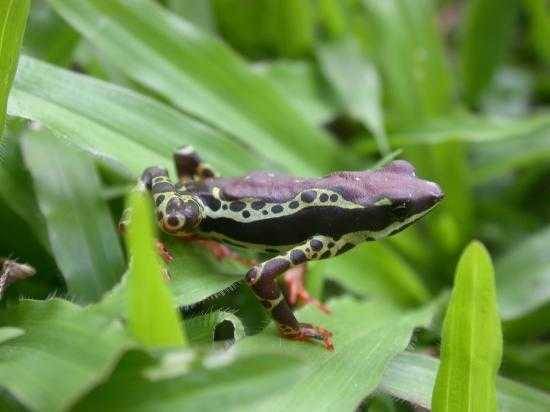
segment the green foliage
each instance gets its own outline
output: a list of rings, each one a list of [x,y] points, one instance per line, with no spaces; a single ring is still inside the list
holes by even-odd
[[[493,266],[489,254],[482,244],[475,241],[466,248],[457,266],[453,290],[443,325],[442,334],[441,364],[436,379],[431,406],[434,411],[497,411],[495,378],[501,361],[502,351],[502,335],[497,306]]]
[[[5,125],[6,107],[8,97],[12,82],[16,71],[20,48],[25,30],[30,4],[30,0],[5,0],[0,5],[0,137],[2,137]]]
[[[550,82],[548,78],[548,12],[545,1],[320,0],[316,1],[160,0],[55,0],[0,2],[0,124],[8,91],[7,120],[0,147],[0,256],[33,265],[37,275],[10,285],[0,304],[0,411],[129,410],[343,410],[410,411],[433,406],[437,410],[477,410],[483,399],[483,410],[550,411],[550,366],[549,236]],[[312,263],[304,278],[310,293],[333,309],[330,317],[311,307],[296,306],[298,320],[326,327],[334,333],[335,352],[329,352],[320,345],[281,339],[264,308],[242,280],[249,266],[231,259],[220,260],[200,243],[176,239],[153,230],[150,197],[130,194],[134,215],[125,239],[114,229],[137,177],[147,166],[166,166],[174,179],[172,151],[188,143],[223,176],[239,176],[254,170],[272,170],[312,176],[335,171],[373,169],[399,156],[414,163],[417,175],[439,183],[447,196],[423,221],[384,241],[366,243],[339,257]],[[494,279],[490,256],[480,243],[472,243],[459,261],[447,317],[442,318],[442,302],[448,295],[459,254],[473,237],[481,239],[495,260]],[[153,247],[158,235],[174,259],[162,266]],[[264,255],[234,249],[244,257],[261,261]],[[495,378],[502,352],[503,367]]]
[[[168,288],[163,282],[163,269],[156,249],[152,217],[152,210],[148,196],[144,193],[135,191],[131,194],[128,204],[130,212],[130,221],[128,229],[128,254],[131,260],[128,277],[128,317],[129,327],[136,339],[148,348],[186,346],[186,339],[181,323],[175,310],[172,297]]]

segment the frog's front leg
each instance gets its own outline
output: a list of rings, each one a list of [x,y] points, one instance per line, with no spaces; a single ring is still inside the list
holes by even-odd
[[[173,157],[178,177],[181,183],[191,180],[201,180],[216,177],[218,174],[208,164],[204,163],[200,157],[191,146],[186,145],[174,152]]]
[[[329,257],[331,253],[328,245],[335,245],[331,238],[324,236],[315,236],[304,244],[292,249],[285,255],[277,256],[251,268],[247,274],[245,280],[265,308],[269,310],[278,327],[280,334],[287,339],[311,341],[315,340],[322,341],[327,349],[332,350],[333,346],[331,338],[332,334],[324,328],[298,322],[285,299],[276,281],[277,277],[290,268],[300,265],[308,261]]]

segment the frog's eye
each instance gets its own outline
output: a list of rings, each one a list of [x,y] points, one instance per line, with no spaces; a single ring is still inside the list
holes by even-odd
[[[410,202],[406,201],[402,201],[397,203],[391,208],[391,213],[400,220],[405,218],[408,217],[410,208]]]

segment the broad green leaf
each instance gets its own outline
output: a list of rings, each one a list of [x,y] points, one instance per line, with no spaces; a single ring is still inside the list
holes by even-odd
[[[435,309],[434,305],[415,311],[404,312],[383,302],[377,301],[362,303],[349,298],[345,298],[330,302],[333,314],[327,316],[310,307],[298,312],[297,316],[300,321],[324,326],[333,333],[335,350],[330,352],[320,345],[289,341],[278,337],[274,326],[272,325],[259,334],[241,340],[236,346],[242,351],[255,350],[284,350],[284,353],[305,359],[306,371],[299,381],[289,388],[282,388],[267,399],[249,408],[254,411],[291,410],[296,411],[327,410],[355,410],[363,399],[375,390],[387,365],[395,355],[404,350],[408,345],[413,331],[416,327],[425,326],[430,322]]]
[[[409,306],[425,302],[429,299],[429,293],[418,275],[401,257],[385,244],[378,242],[372,242],[358,247],[345,254],[311,266],[315,275],[320,275],[324,278],[333,279],[349,290],[363,296],[391,302],[404,306]]]
[[[441,364],[439,368],[434,388],[431,406],[434,411],[497,411],[495,378],[501,361],[502,351],[502,334],[496,299],[494,279],[494,271],[490,256],[485,248],[481,243],[474,241],[466,248],[457,265],[454,286],[442,329]]]
[[[362,122],[373,134],[377,142],[378,148],[382,155],[388,155],[390,148],[385,134],[383,111],[381,105],[381,96],[379,76],[373,64],[364,56],[360,46],[352,36],[344,39],[322,45],[317,48],[317,54],[322,70],[340,98],[344,106],[352,117]]]
[[[235,315],[229,312],[221,311],[214,311],[206,314],[185,320],[185,325],[189,339],[192,344],[210,344],[216,340],[223,340],[228,339],[237,341],[245,337],[245,330],[242,321]]]
[[[179,373],[177,377],[155,378],[155,365],[150,358],[138,352],[129,353],[120,363],[110,380],[96,389],[76,406],[75,411],[94,411],[98,410],[119,411],[127,410],[138,411],[195,411],[241,411],[253,402],[268,396],[294,384],[302,369],[300,364],[296,358],[277,351],[272,353],[265,351],[249,353],[232,350],[209,354],[203,359],[193,360],[199,365],[189,373]],[[176,362],[178,357],[189,363],[189,353],[176,353],[171,356]],[[164,365],[165,371],[172,365]]]
[[[520,344],[506,344],[505,350],[503,354],[503,359],[501,373],[512,378],[537,387],[544,390],[548,393],[550,390],[550,344],[543,342]]]
[[[535,49],[541,58],[548,63],[550,62],[550,45],[547,39],[550,38],[550,11],[546,0],[523,0],[522,3],[526,11],[530,21],[529,27],[530,39]]]
[[[42,122],[56,134],[94,154],[103,160],[137,177],[148,166],[160,164],[172,169],[171,157],[174,150],[185,144],[190,144],[211,164],[223,174],[236,174],[252,169],[261,168],[261,158],[247,150],[224,134],[204,126],[188,117],[152,99],[113,85],[51,66],[27,57],[22,57],[9,102],[9,114]]]
[[[425,119],[447,113],[451,105],[452,95],[449,73],[445,59],[441,37],[436,27],[434,6],[432,0],[362,0],[367,13],[369,36],[369,48],[383,80],[391,123],[398,127],[417,124]]]
[[[437,372],[440,366],[439,360],[430,356],[405,352],[396,356],[389,364],[382,378],[378,390],[423,408],[429,409],[432,401],[432,392]],[[546,393],[511,380],[498,376],[496,380],[497,398],[500,412],[515,412],[520,411],[543,412],[550,410],[550,395]]]
[[[23,153],[25,162],[33,177],[39,207],[46,222],[50,244],[57,263],[63,274],[69,292],[78,302],[91,302],[96,301],[116,284],[123,271],[123,255],[107,205],[100,197],[101,183],[92,160],[85,154],[59,140],[47,131],[26,134],[23,141]]]
[[[514,22],[517,12],[518,0],[470,0],[465,8],[460,46],[460,62],[465,101],[472,105],[477,105],[481,94],[490,82],[493,75],[502,61],[505,52],[510,42],[514,27]]]
[[[518,318],[531,312],[550,302],[550,255],[547,250],[550,243],[550,227],[546,227],[520,243],[502,257],[496,261],[496,280],[500,313],[504,320],[510,320]]]
[[[30,0],[3,0],[0,4],[0,138],[2,137],[4,130],[6,118],[6,108],[8,96],[17,67],[17,63],[28,16],[30,4]]]
[[[63,300],[54,299],[46,301],[35,301],[25,300],[10,308],[0,311],[0,326],[16,327],[25,330],[25,335],[0,343],[0,386],[6,389],[21,403],[32,411],[58,411],[67,410],[75,401],[108,376],[121,355],[129,348],[130,344],[119,323],[96,315],[90,311]]]
[[[174,306],[171,294],[163,279],[163,270],[155,243],[155,237],[152,218],[153,213],[149,196],[145,193],[135,191],[130,195],[129,206],[131,210],[131,220],[128,230],[128,253],[131,259],[128,280],[128,315],[129,327],[138,341],[150,348],[186,346],[187,340],[180,320]]]
[[[214,32],[216,31],[216,19],[213,12],[213,8],[210,0],[197,1],[195,0],[167,0],[167,5],[172,11],[181,16],[193,24],[205,31]]]
[[[337,145],[329,136],[303,120],[274,87],[270,82],[253,73],[240,58],[218,40],[206,34],[149,0],[135,0],[130,8],[122,0],[49,0],[56,10],[105,54],[106,58],[119,66],[127,75],[165,97],[179,108],[238,138],[261,153],[265,153],[292,171],[303,173],[315,173],[319,170],[326,170],[337,157]]]
[[[15,327],[0,327],[0,344],[9,340],[12,339],[19,337],[25,334],[25,332],[23,329]]]

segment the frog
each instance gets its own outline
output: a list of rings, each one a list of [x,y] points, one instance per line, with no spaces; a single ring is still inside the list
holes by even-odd
[[[171,237],[206,239],[239,248],[252,249],[262,253],[266,258],[250,267],[243,279],[274,321],[282,337],[297,341],[320,342],[329,350],[333,350],[332,333],[323,327],[298,321],[280,288],[276,278],[288,270],[311,261],[328,259],[343,254],[364,242],[375,241],[397,234],[424,216],[440,203],[445,194],[437,183],[417,177],[414,165],[404,160],[394,160],[379,169],[359,171],[337,171],[321,177],[299,177],[272,171],[254,171],[239,177],[222,177],[200,157],[193,147],[186,145],[175,151],[173,157],[177,178],[175,183],[171,180],[167,169],[160,166],[146,167],[138,181],[137,190],[150,192],[159,229]]]

